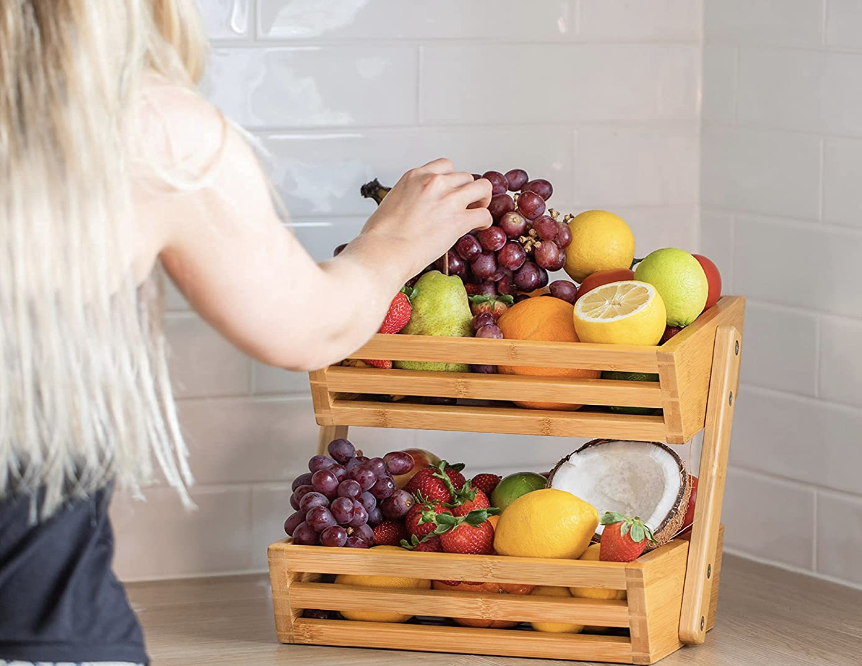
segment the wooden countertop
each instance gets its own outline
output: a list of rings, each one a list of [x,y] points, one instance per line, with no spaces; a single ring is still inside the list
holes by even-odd
[[[449,666],[525,666],[529,663],[550,666],[585,663],[393,651],[282,645],[276,642],[267,575],[252,575],[129,584],[128,594],[144,626],[149,652],[155,666],[192,666],[208,664],[228,664],[328,666],[396,665]],[[862,592],[726,555],[723,562],[717,625],[703,646],[683,648],[661,662],[662,666],[857,666],[862,663]]]

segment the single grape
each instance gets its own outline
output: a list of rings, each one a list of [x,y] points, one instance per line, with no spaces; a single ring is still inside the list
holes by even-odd
[[[300,503],[303,497],[314,490],[311,485],[304,485],[298,487],[292,494],[290,502],[292,507],[296,510],[300,510]]]
[[[353,518],[349,523],[350,526],[355,527],[366,524],[368,517],[368,512],[362,504],[354,500],[354,514]]]
[[[537,194],[545,201],[549,200],[553,193],[553,187],[550,182],[544,179],[536,179],[527,183],[522,189],[522,191],[531,191]]]
[[[347,247],[346,243],[338,245],[335,249],[334,248],[333,257],[337,256]]]
[[[370,544],[362,539],[354,536],[349,536],[346,542],[345,547],[352,548],[370,548]]]
[[[354,504],[353,500],[347,497],[339,497],[333,501],[330,508],[331,512],[337,523],[343,525],[347,525],[353,520],[355,513]]]
[[[465,263],[457,253],[451,249],[447,252],[448,258],[448,265],[449,275],[457,275],[464,272],[466,269]],[[444,272],[445,266],[444,256],[435,261],[435,268],[441,272]]]
[[[501,330],[498,326],[494,325],[488,325],[482,327],[476,332],[475,337],[482,338],[503,339],[503,334]]]
[[[296,511],[287,518],[284,524],[284,528],[285,532],[288,536],[292,536],[297,526],[303,522],[305,518],[305,514],[300,511]]]
[[[557,238],[557,242],[561,248],[565,249],[571,244],[572,238],[572,234],[569,225],[563,222],[559,222],[560,227]]]
[[[381,510],[377,507],[368,512],[368,525],[375,527],[381,523],[384,519]]]
[[[534,251],[534,258],[536,263],[541,267],[547,270],[559,270],[558,264],[561,252],[558,246],[552,241],[543,241],[537,245]]]
[[[329,498],[336,497],[339,480],[333,472],[328,469],[326,470],[319,470],[313,474],[312,481],[312,485],[315,491],[320,493]]]
[[[361,493],[360,497],[354,501],[358,501],[362,504],[366,511],[370,511],[377,505],[377,501],[375,497],[369,492],[366,491]]]
[[[527,221],[525,217],[516,211],[512,211],[503,215],[498,224],[499,228],[505,233],[508,238],[517,238],[525,234],[527,229]]]
[[[374,545],[375,541],[373,530],[366,524],[353,526],[352,535],[358,537],[372,546]]]
[[[474,332],[478,330],[484,326],[496,324],[496,317],[490,312],[481,312],[474,316],[471,323],[472,328]]]
[[[496,284],[499,294],[504,295],[513,295],[514,289],[513,283],[514,279],[512,275],[505,276],[498,282]]]
[[[361,465],[362,461],[355,457],[349,460],[344,466],[348,473],[348,478],[350,478],[350,473],[352,469]]]
[[[405,284],[406,287],[411,288],[416,284],[420,278],[422,274],[421,274],[414,276],[408,280]]]
[[[495,171],[489,171],[484,173],[482,177],[490,181],[492,185],[492,195],[496,195],[505,194],[508,189],[508,183],[505,177],[502,173]]]
[[[538,290],[547,286],[549,282],[549,275],[547,270],[541,267],[536,266],[539,276]]]
[[[336,521],[329,508],[321,506],[315,506],[306,515],[306,523],[318,532],[321,532],[328,527],[336,525]]]
[[[545,214],[538,217],[532,223],[533,228],[538,234],[542,240],[555,240],[558,235],[560,224],[550,216]]]
[[[496,222],[505,214],[515,209],[515,203],[511,196],[507,194],[500,194],[492,197],[490,202],[488,208],[493,220]]]
[[[329,507],[329,499],[324,495],[318,492],[310,492],[303,496],[299,503],[299,510],[307,514],[312,508],[319,507]]]
[[[559,243],[555,243],[558,249],[558,254],[557,261],[552,263],[547,270],[552,271],[557,271],[563,268],[566,262],[566,254],[564,250],[560,248]]]
[[[342,547],[346,544],[348,537],[347,530],[343,527],[337,525],[328,527],[321,532],[320,537],[321,545],[329,547]]]
[[[537,193],[530,191],[526,191],[519,194],[518,205],[518,211],[529,220],[533,220],[542,215],[545,211],[545,201]]]
[[[477,232],[477,237],[482,248],[487,251],[494,252],[501,249],[506,243],[507,237],[503,230],[496,226],[492,226]]]
[[[514,283],[517,289],[522,292],[531,292],[538,288],[540,279],[538,268],[534,262],[527,261],[519,270],[514,273]]]
[[[302,522],[294,529],[293,536],[294,543],[298,545],[318,545],[319,541],[319,534],[306,522]]]
[[[489,281],[497,283],[505,277],[511,277],[512,272],[509,268],[502,267],[498,265],[497,270]]]
[[[299,487],[303,485],[311,485],[311,481],[312,473],[308,472],[302,474],[295,478],[292,484],[292,490],[295,491]]]
[[[345,480],[347,472],[346,469],[343,465],[338,464],[331,467],[328,471],[332,472],[340,483],[344,478]]]
[[[475,373],[484,374],[497,374],[497,366],[493,365],[477,365],[475,364],[470,366],[471,372]]]
[[[370,491],[378,500],[382,500],[392,495],[396,489],[395,483],[391,477],[386,477],[384,478],[379,478]]]
[[[471,270],[476,277],[487,279],[493,275],[497,268],[496,260],[493,253],[488,251],[484,251],[471,263]]]
[[[355,468],[349,472],[350,476],[359,483],[363,491],[367,491],[373,486],[377,479],[376,472],[365,464]]]
[[[484,280],[478,287],[478,294],[484,296],[493,297],[497,295],[496,284],[492,281],[488,280]]]
[[[378,478],[388,475],[388,471],[384,459],[380,457],[374,457],[369,460],[368,464],[373,471],[374,471]]]
[[[505,173],[509,191],[520,191],[529,179],[527,172],[522,169],[513,169]]]
[[[322,469],[327,469],[336,464],[336,461],[328,456],[320,455],[314,455],[309,461],[308,465],[310,472],[314,473],[315,472]]]
[[[384,457],[384,461],[389,472],[393,475],[399,475],[408,473],[413,469],[415,462],[412,456],[408,453],[401,451],[387,453]]]
[[[577,286],[571,282],[564,280],[557,280],[549,284],[550,295],[570,303],[574,303],[577,292]]]
[[[353,444],[346,439],[340,438],[331,441],[327,448],[329,455],[337,462],[343,465],[347,463],[355,454],[355,448]]]
[[[415,499],[412,494],[400,488],[392,495],[381,502],[380,507],[382,513],[385,518],[394,520],[403,517],[415,503]]]
[[[477,237],[471,234],[466,234],[459,239],[454,246],[457,253],[464,261],[471,262],[482,253],[482,249]]]
[[[512,271],[518,270],[523,265],[526,260],[526,253],[520,243],[513,241],[508,241],[497,254],[497,263],[501,266]]]

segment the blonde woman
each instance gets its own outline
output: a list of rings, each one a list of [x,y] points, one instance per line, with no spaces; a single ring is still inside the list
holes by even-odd
[[[114,484],[136,489],[158,473],[183,494],[191,478],[167,377],[157,298],[150,275],[159,259],[192,306],[213,326],[247,354],[271,364],[302,371],[323,366],[351,353],[375,332],[396,289],[469,230],[489,225],[490,183],[455,171],[442,159],[405,174],[359,235],[338,258],[316,265],[281,223],[259,164],[241,135],[193,91],[205,58],[204,40],[193,0],[1,0],[0,19],[0,662],[147,662],[141,629],[111,568],[113,540],[107,509]]]

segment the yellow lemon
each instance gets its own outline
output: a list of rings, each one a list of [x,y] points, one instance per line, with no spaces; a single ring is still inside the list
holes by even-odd
[[[588,276],[600,270],[621,269],[629,269],[634,259],[635,243],[633,233],[624,220],[612,213],[600,210],[593,210],[580,213],[569,222],[572,240],[566,251],[566,261],[564,269],[573,280],[580,283]]]
[[[572,597],[594,599],[617,600],[626,600],[626,591],[602,588],[593,588],[571,587],[570,590]],[[593,544],[583,553],[579,559],[585,561],[599,561],[600,549],[600,544]]]
[[[543,622],[531,622],[531,626],[535,631],[551,633],[570,633],[574,634],[579,633],[584,629],[583,625]],[[566,588],[558,587],[539,586],[532,591],[531,595],[542,596],[565,597],[571,597],[570,591]]]
[[[431,581],[426,579],[386,576],[377,576],[342,574],[337,576],[335,582],[339,584],[367,587],[410,589],[431,589]],[[341,615],[346,619],[357,621],[399,623],[407,622],[413,616],[388,612],[364,611],[341,611]],[[391,546],[379,546],[374,548],[405,552],[402,548]]]
[[[661,295],[653,285],[633,280],[605,284],[595,288],[577,301],[574,310],[574,326],[581,342],[634,345],[655,345],[660,341],[665,329],[666,311]]]
[[[498,554],[509,556],[576,559],[585,551],[598,525],[599,517],[597,509],[569,492],[555,489],[542,489],[523,495],[510,504],[501,515],[495,531],[494,546]]]

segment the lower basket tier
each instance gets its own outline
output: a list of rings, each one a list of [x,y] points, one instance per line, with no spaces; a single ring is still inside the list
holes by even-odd
[[[285,643],[396,649],[470,654],[643,664],[652,664],[680,647],[679,622],[688,550],[688,542],[678,539],[628,564],[581,561],[472,556],[387,550],[328,549],[320,547],[294,546],[287,539],[270,546],[269,557],[278,640]],[[333,582],[336,574],[414,577],[542,586],[587,587],[611,592],[600,599],[385,587],[362,587]],[[307,609],[349,613],[358,611],[416,616],[405,623],[302,617]],[[714,625],[721,563],[722,529],[715,558],[711,609],[704,622],[708,629]],[[531,630],[529,622],[551,622],[586,626],[584,633],[550,633]],[[507,621],[518,626],[504,629],[458,626],[450,617],[469,619],[471,624]]]

